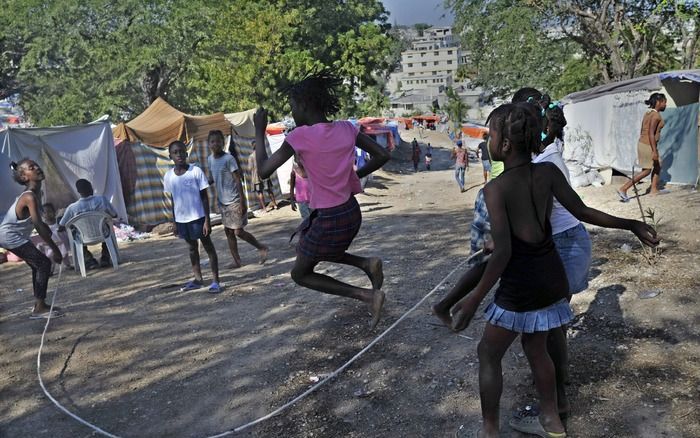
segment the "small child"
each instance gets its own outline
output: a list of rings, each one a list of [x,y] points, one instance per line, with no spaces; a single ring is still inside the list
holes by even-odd
[[[10,164],[14,180],[19,184],[25,186],[25,191],[18,196],[7,212],[0,226],[0,247],[7,249],[26,262],[32,270],[32,282],[35,302],[29,319],[54,318],[64,316],[56,306],[50,314],[50,306],[45,302],[46,298],[49,278],[51,274],[51,260],[39,251],[30,240],[31,233],[34,228],[52,251],[52,261],[57,264],[62,263],[63,258],[60,250],[52,239],[50,227],[42,219],[40,204],[42,182],[45,176],[40,166],[29,158],[24,158],[17,163],[13,162]]]
[[[173,141],[168,148],[170,157],[176,166],[167,172],[164,178],[164,191],[171,194],[173,214],[176,225],[176,235],[187,242],[189,249],[189,255],[194,275],[194,279],[185,284],[180,290],[184,291],[198,289],[204,285],[200,267],[199,244],[200,239],[208,255],[213,277],[213,281],[208,289],[210,293],[221,293],[222,289],[219,283],[218,260],[216,251],[210,237],[211,228],[209,216],[210,210],[207,189],[209,185],[206,177],[200,168],[187,163],[188,155],[186,145],[180,141]]]
[[[309,199],[310,192],[309,183],[306,172],[302,164],[300,163],[295,154],[292,170],[290,177],[291,207],[295,212],[298,209],[303,220],[309,217],[311,212],[309,205]]]
[[[383,283],[382,259],[360,257],[346,252],[360,228],[361,222],[361,211],[354,195],[361,192],[360,178],[380,168],[389,158],[388,152],[368,136],[359,132],[358,128],[348,121],[331,121],[327,118],[339,110],[338,91],[343,81],[325,70],[310,75],[289,88],[290,105],[297,128],[289,134],[279,150],[268,158],[263,142],[268,119],[266,110],[260,107],[255,115],[257,168],[261,178],[267,177],[295,154],[303,165],[311,184],[310,205],[314,210],[299,228],[300,237],[297,246],[297,256],[290,276],[297,284],[326,293],[357,299],[369,304],[373,316],[371,324],[372,329],[378,324],[385,297],[381,287]],[[322,260],[350,265],[362,269],[371,280],[372,288],[366,289],[353,286],[314,271],[315,266]],[[368,152],[372,158],[360,169],[354,171],[355,145]]]
[[[568,303],[569,287],[564,267],[553,242],[549,217],[554,197],[578,219],[604,227],[630,230],[646,245],[654,246],[659,243],[655,231],[642,222],[614,217],[586,206],[568,184],[562,172],[552,163],[531,164],[531,153],[539,153],[541,144],[541,125],[538,114],[529,103],[502,105],[492,112],[488,119],[491,136],[489,150],[492,157],[504,163],[505,169],[501,175],[487,184],[484,190],[490,218],[494,249],[485,267],[477,266],[484,271],[475,289],[457,305],[459,309],[455,318],[466,326],[473,316],[480,303],[499,278],[500,282],[494,301],[486,310],[486,327],[478,347],[479,361],[479,376],[483,424],[479,437],[499,437],[499,404],[502,387],[501,360],[511,343],[520,335],[523,348],[531,367],[540,399],[540,417],[526,417],[510,424],[516,430],[545,437],[565,437],[566,433],[559,416],[559,407],[568,405],[564,394],[558,394],[554,364],[547,350],[547,340],[550,330],[556,330],[574,318]]]
[[[253,141],[252,145],[254,149],[248,160],[249,169],[250,169],[253,188],[255,192],[261,209],[264,214],[268,209],[264,201],[264,194],[265,188],[270,198],[272,206],[269,210],[278,209],[274,194],[273,185],[271,179],[268,178],[264,179],[260,179],[258,175],[255,147],[257,142]]]
[[[52,233],[52,239],[60,249],[63,257],[62,265],[66,268],[70,267],[69,261],[70,253],[69,249],[70,243],[67,235],[65,231],[61,230],[60,226],[57,222],[56,210],[53,204],[49,203],[42,204],[42,219],[49,227]],[[32,239],[39,250],[49,258],[52,257],[53,252],[49,246],[42,241],[37,243],[37,242],[33,237]],[[55,273],[55,263],[52,262],[51,274]]]
[[[431,152],[427,152],[425,156],[425,162],[426,170],[431,170],[432,156]]]
[[[208,135],[208,144],[212,153],[208,158],[208,164],[210,175],[209,184],[215,184],[217,200],[229,247],[233,260],[229,268],[241,268],[241,259],[238,251],[237,238],[241,239],[255,247],[258,251],[260,264],[264,264],[268,254],[268,247],[262,244],[250,233],[243,228],[248,224],[247,215],[247,204],[236,159],[230,154],[224,152],[224,136],[221,130],[211,130]]]

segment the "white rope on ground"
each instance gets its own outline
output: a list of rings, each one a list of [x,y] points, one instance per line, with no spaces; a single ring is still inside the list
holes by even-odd
[[[316,384],[289,402],[268,414],[257,419],[222,433],[205,437],[208,438],[219,438],[231,435],[242,431],[252,426],[267,420],[279,414],[310,394],[314,392],[326,383],[335,377],[347,368],[377,343],[415,310],[433,294],[435,293],[442,284],[458,270],[478,255],[482,254],[483,250],[479,250],[470,256],[469,258],[458,265],[449,273],[426,295],[400,317],[390,326],[348,361]]]
[[[37,356],[37,373],[40,386],[44,393],[55,406],[60,410],[75,420],[101,434],[111,438],[120,438],[117,436],[109,433],[74,414],[64,407],[49,393],[44,384],[41,375],[41,356],[47,330],[53,314],[54,305],[61,281],[63,267],[60,263],[57,284],[52,299],[48,317],[41,337],[41,340]]]
[[[271,418],[286,410],[321,387],[342,372],[369,350],[431,296],[458,270],[477,256],[482,254],[483,250],[479,250],[457,266],[451,271],[426,295],[400,317],[390,326],[348,361],[340,367],[301,394],[284,405],[269,413],[252,421],[219,434],[205,437],[206,438],[219,438],[235,434]],[[40,385],[44,393],[53,403],[60,410],[78,422],[105,436],[112,438],[120,438],[92,424],[72,413],[51,396],[45,387],[41,377],[41,356],[46,332],[50,322],[52,313],[50,313],[42,334],[37,360],[37,372]],[[52,299],[50,310],[52,312],[61,279],[62,267],[60,267],[57,286]]]

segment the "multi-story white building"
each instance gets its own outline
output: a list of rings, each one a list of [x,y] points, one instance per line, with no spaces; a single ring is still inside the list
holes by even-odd
[[[455,44],[450,27],[432,27],[424,31],[424,35],[415,40],[412,44],[412,49],[402,52],[401,71],[393,74],[390,80],[390,91],[395,92],[399,86],[402,91],[418,90],[427,90],[433,87],[436,91],[452,84],[452,78],[455,74],[459,66],[461,57],[459,46]]]
[[[457,40],[453,35],[450,27],[432,27],[425,30],[423,36],[415,38],[410,49],[401,53],[401,70],[391,74],[387,86],[391,94],[392,112],[397,114],[412,110],[429,110],[433,102],[443,105],[446,98],[444,92],[446,87],[465,90],[460,95],[470,105],[477,104],[482,90],[471,90],[466,83],[456,83],[455,77],[459,66],[466,62],[466,56],[462,53]]]

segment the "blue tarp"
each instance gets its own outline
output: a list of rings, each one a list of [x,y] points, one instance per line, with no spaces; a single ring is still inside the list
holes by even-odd
[[[698,175],[698,113],[700,104],[696,103],[676,108],[667,108],[663,113],[664,125],[659,143],[659,151],[662,167],[662,171],[660,176],[662,181],[671,181],[682,184],[693,184],[697,181]]]

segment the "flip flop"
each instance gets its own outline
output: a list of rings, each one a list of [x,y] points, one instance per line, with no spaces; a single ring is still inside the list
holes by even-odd
[[[32,313],[29,318],[30,319],[34,320],[41,319],[48,319],[49,317],[54,318],[59,318],[64,316],[64,314],[59,311],[55,309],[52,312],[48,311],[41,313]]]
[[[620,201],[625,203],[630,201],[628,195],[618,190],[616,193],[620,199]]]
[[[179,289],[181,290],[179,291],[187,291],[199,289],[203,287],[203,283],[199,282],[195,280],[191,280]]]
[[[216,282],[212,282],[208,289],[208,292],[212,294],[217,294],[222,292],[223,290],[221,286]]]
[[[533,416],[538,417],[540,413],[539,405],[535,404],[536,405],[527,405],[519,409],[513,413],[513,418],[522,418],[528,416]],[[559,412],[559,416],[561,421],[563,422],[567,420],[570,412]]]
[[[567,434],[564,432],[559,433],[546,431],[541,424],[537,416],[525,416],[523,417],[514,417],[509,420],[510,427],[517,431],[524,433],[538,436],[544,438],[566,438]]]

